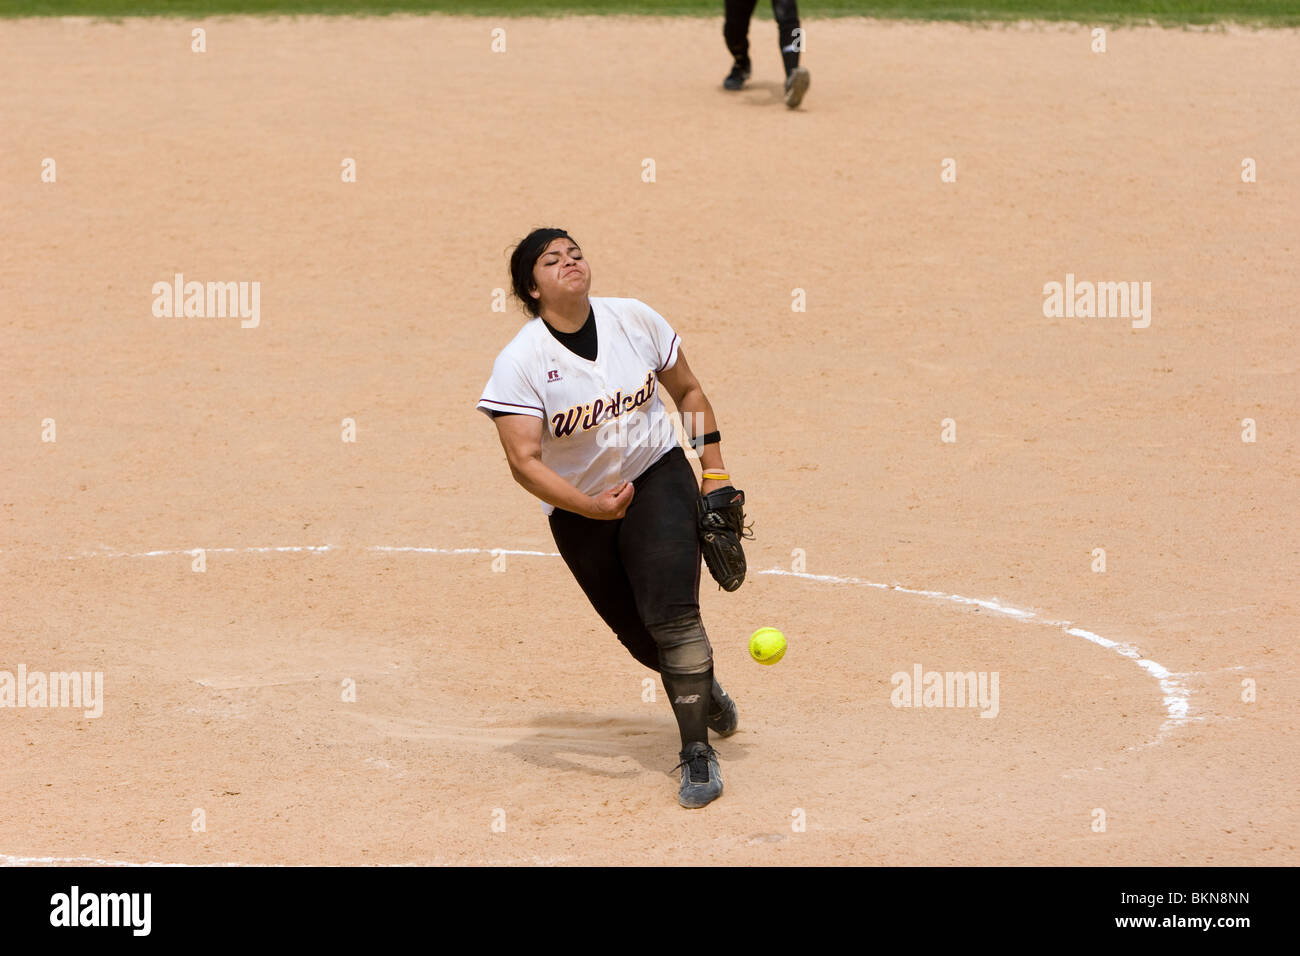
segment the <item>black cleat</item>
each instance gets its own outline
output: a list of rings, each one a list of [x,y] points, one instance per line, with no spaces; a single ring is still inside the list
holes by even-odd
[[[808,69],[801,66],[795,68],[788,73],[785,83],[785,102],[788,107],[793,109],[799,106],[810,84],[810,75]]]
[[[680,752],[681,762],[673,769],[682,768],[682,776],[679,791],[679,804],[687,808],[702,808],[722,794],[723,785],[716,751],[705,742],[693,741]]]
[[[740,90],[751,75],[751,69],[749,65],[735,62],[728,76],[724,79],[723,84],[725,89],[733,91]]]
[[[718,736],[727,737],[735,733],[738,725],[738,711],[734,701],[715,680],[713,686],[710,709],[707,718],[707,726]]]

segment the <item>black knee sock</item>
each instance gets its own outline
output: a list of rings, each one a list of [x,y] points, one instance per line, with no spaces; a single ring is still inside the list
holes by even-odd
[[[773,14],[778,26],[779,42],[785,71],[787,75],[799,65],[800,52],[792,49],[796,41],[795,30],[800,28],[797,5],[793,0],[773,0]],[[802,29],[798,39],[798,45],[802,49]]]
[[[713,683],[712,666],[705,673],[684,675],[661,672],[661,677],[677,720],[683,749],[689,743],[695,741],[707,742],[707,717],[710,709]]]

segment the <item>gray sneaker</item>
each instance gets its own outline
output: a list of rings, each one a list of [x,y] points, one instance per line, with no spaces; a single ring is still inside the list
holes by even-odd
[[[738,726],[738,712],[735,702],[715,680],[713,684],[710,709],[707,718],[707,726],[718,736],[727,737],[735,733]]]
[[[800,66],[792,70],[787,76],[785,83],[785,102],[788,107],[793,109],[799,106],[810,84],[810,75],[807,68]]]
[[[693,741],[680,752],[681,762],[676,767],[683,769],[679,793],[679,804],[687,808],[702,808],[722,794],[723,783],[715,750],[705,742]]]

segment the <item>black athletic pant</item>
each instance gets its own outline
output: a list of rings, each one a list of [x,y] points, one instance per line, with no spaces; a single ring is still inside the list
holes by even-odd
[[[758,0],[725,0],[724,37],[729,50],[736,61],[746,65],[750,64],[748,34],[750,20]],[[799,52],[790,49],[794,44],[794,30],[800,27],[797,0],[772,0],[773,17],[778,26],[780,46],[786,74],[799,65]]]
[[[681,446],[677,446],[662,456],[633,481],[634,495],[623,518],[615,520],[591,519],[556,507],[549,520],[557,548],[593,607],[637,661],[659,673],[678,720],[683,745],[693,740],[707,740],[707,717],[713,686],[710,648],[704,637],[710,663],[707,673],[684,675],[662,671],[657,634],[664,635],[659,626],[693,617],[698,621],[701,557],[697,526],[698,482]]]

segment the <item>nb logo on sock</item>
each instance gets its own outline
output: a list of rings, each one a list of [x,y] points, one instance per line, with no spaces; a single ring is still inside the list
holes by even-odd
[[[697,703],[700,699],[700,695],[696,694],[686,696],[680,696],[675,699],[673,703],[682,704],[692,704]]]

